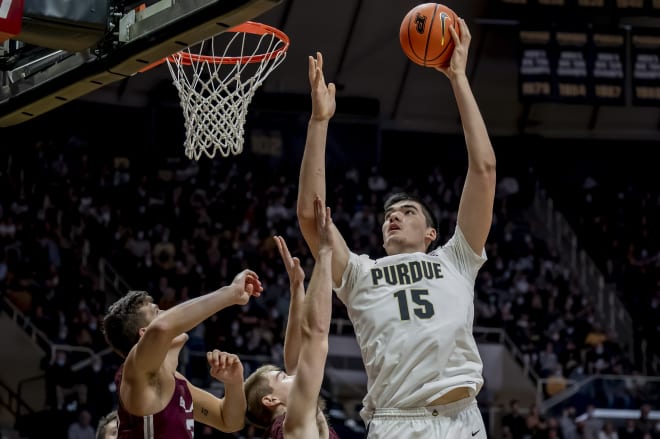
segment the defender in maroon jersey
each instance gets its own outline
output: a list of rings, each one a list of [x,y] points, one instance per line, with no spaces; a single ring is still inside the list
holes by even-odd
[[[306,295],[304,289],[304,273],[297,258],[292,258],[282,237],[275,238],[290,279],[291,298],[284,345],[285,372],[272,365],[262,366],[246,380],[245,390],[248,407],[247,415],[251,422],[268,429],[265,438],[272,439],[339,439],[336,433],[328,424],[322,409],[318,403],[328,349],[328,336],[331,318],[332,298],[331,262],[333,253],[332,222],[329,210],[318,197],[315,201],[315,213],[319,242],[319,252]]]
[[[161,311],[145,291],[132,291],[111,305],[103,322],[106,339],[113,349],[126,359],[117,376],[117,385],[119,397],[119,438],[166,439],[192,439],[195,420],[222,431],[229,432],[238,431],[243,427],[246,404],[243,388],[243,367],[237,356],[216,350],[207,354],[211,375],[225,384],[225,396],[221,399],[192,385],[177,371],[179,353],[188,338],[187,332],[209,317],[227,306],[246,304],[251,296],[259,296],[263,289],[257,275],[248,269],[236,275],[231,285],[180,304],[166,311]]]
[[[120,399],[118,409],[118,438],[127,439],[149,439],[158,437],[193,438],[194,425],[193,404],[193,399],[186,380],[175,375],[175,383],[174,392],[169,402],[164,409],[157,413],[145,416],[134,416],[127,411]],[[121,394],[122,367],[118,372],[115,380],[118,389]]]

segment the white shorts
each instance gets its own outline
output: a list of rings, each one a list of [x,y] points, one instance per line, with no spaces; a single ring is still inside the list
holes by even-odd
[[[367,439],[486,439],[487,435],[482,416],[478,408],[476,400],[472,397],[445,405],[408,409],[376,409],[368,425],[367,434]]]

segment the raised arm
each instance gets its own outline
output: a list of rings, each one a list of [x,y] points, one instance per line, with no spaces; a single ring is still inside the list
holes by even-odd
[[[297,204],[297,213],[301,231],[314,257],[318,259],[319,240],[314,213],[314,199],[319,196],[324,206],[326,202],[326,186],[325,161],[327,132],[329,121],[334,114],[336,105],[335,100],[335,86],[331,83],[326,85],[323,73],[323,57],[318,52],[316,58],[310,56],[308,70],[312,101],[312,113],[308,126],[306,143],[300,170],[298,199]],[[332,231],[334,235],[335,247],[333,252],[332,271],[334,284],[340,285],[342,275],[348,261],[349,252],[348,247],[336,228],[332,224]]]
[[[284,239],[280,236],[274,236],[277,247],[288,274],[290,289],[290,303],[284,343],[284,362],[286,371],[288,375],[295,375],[298,363],[301,341],[301,332],[303,308],[304,296],[305,298],[304,283],[305,274],[300,264],[300,260],[296,257],[292,257]]]
[[[128,375],[138,371],[145,375],[151,375],[159,370],[174,338],[179,335],[190,330],[212,315],[228,306],[247,303],[251,295],[259,296],[262,288],[257,275],[248,269],[236,275],[231,285],[219,289],[213,292],[184,302],[166,311],[159,312],[146,328],[143,335],[127,357],[124,374]]]
[[[188,383],[194,403],[194,420],[203,423],[223,432],[233,432],[241,430],[244,425],[245,414],[247,407],[243,385],[243,367],[238,356],[217,350],[207,353],[207,358],[210,368],[210,375],[224,384],[225,393],[223,398],[219,398]]]
[[[247,303],[250,297],[260,295],[262,288],[257,276],[253,271],[245,270],[235,277],[231,285],[194,299],[189,300],[166,311],[160,312],[155,304],[147,312],[157,314],[144,331],[138,342],[127,356],[122,375],[121,398],[126,407],[132,414],[140,416],[154,413],[162,408],[158,393],[161,389],[153,385],[156,381],[162,385],[161,379],[165,379],[173,373],[164,366],[165,359],[176,337],[185,336],[185,333],[213,314],[230,305]],[[179,343],[184,343],[186,338],[182,338]]]
[[[323,378],[328,349],[328,335],[331,317],[332,287],[331,268],[334,236],[330,211],[317,196],[315,200],[315,208],[319,246],[316,262],[304,302],[301,348],[297,372],[289,395],[284,428],[287,437],[308,439],[318,436],[318,429],[316,421],[317,403]]]
[[[496,159],[485,124],[466,75],[466,66],[471,35],[464,20],[460,19],[460,38],[452,26],[449,27],[455,46],[450,65],[446,68],[438,68],[449,78],[456,99],[462,123],[468,154],[468,169],[464,186],[460,201],[457,221],[470,247],[478,254],[482,253],[492,222],[492,216],[496,182]]]

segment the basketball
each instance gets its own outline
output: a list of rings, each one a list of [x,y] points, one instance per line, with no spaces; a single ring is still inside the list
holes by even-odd
[[[422,66],[431,67],[447,67],[450,62],[454,47],[454,43],[449,29],[452,25],[460,36],[458,17],[453,10],[444,5],[436,3],[425,3],[415,7],[406,14],[401,24],[400,31],[400,41],[403,51],[411,61]]]

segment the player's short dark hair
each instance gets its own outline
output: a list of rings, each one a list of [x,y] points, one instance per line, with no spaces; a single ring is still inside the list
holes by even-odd
[[[118,419],[117,411],[113,411],[106,415],[100,418],[98,426],[96,433],[96,439],[105,439],[105,430],[107,425],[113,421]]]
[[[130,292],[118,300],[110,306],[106,315],[103,321],[103,330],[106,340],[111,347],[122,356],[126,357],[132,348],[139,341],[139,329],[147,324],[143,315],[139,312],[142,307],[152,302],[151,296],[146,291],[128,291]]]
[[[426,220],[426,226],[434,229],[438,232],[438,222],[433,214],[430,206],[420,197],[404,192],[399,192],[391,195],[384,201],[384,211],[390,209],[393,205],[402,201],[412,201],[418,203],[422,208],[422,212]],[[426,250],[432,250],[439,239],[436,237],[436,240],[431,242]],[[435,235],[439,237],[439,232]]]
[[[244,387],[247,405],[246,417],[249,422],[254,424],[259,427],[266,428],[270,425],[272,418],[272,411],[262,403],[262,398],[267,395],[273,392],[273,388],[270,385],[267,374],[274,371],[280,371],[281,369],[273,365],[264,365],[259,368],[249,376],[245,382]]]

